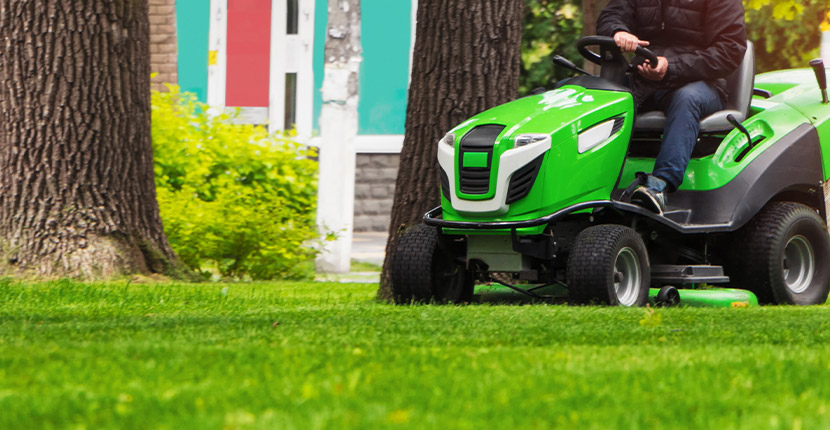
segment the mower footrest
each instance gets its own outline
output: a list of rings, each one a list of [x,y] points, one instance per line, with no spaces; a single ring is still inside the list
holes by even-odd
[[[691,210],[675,209],[677,210],[671,210],[664,212],[664,216],[669,219],[679,224],[683,225],[688,224],[691,218]]]
[[[663,283],[692,284],[707,283],[711,284],[718,283],[729,283],[729,277],[725,276],[721,266],[699,265],[653,265],[651,268],[651,279],[652,283]]]

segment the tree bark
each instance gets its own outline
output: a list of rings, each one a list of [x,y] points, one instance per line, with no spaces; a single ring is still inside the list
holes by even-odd
[[[437,141],[454,126],[479,112],[514,99],[517,94],[521,61],[520,57],[524,0],[421,0],[418,6],[414,55],[406,118],[405,137],[396,187],[379,297],[383,299],[391,298],[389,268],[399,233],[422,220],[424,213],[440,204],[439,172],[436,159]]]
[[[74,277],[96,279],[135,273],[166,272],[179,267],[162,229],[155,190],[150,129],[150,108],[149,25],[147,0],[114,1],[103,0],[41,1],[0,0],[0,234],[0,266],[7,274],[46,277]]]

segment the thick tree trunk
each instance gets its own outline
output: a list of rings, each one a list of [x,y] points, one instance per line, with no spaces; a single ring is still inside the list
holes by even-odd
[[[1,265],[7,273],[48,277],[67,276],[94,279],[134,273],[164,272],[171,269],[176,259],[162,230],[155,191],[150,128],[150,106],[149,27],[147,1],[76,0],[59,2],[48,0],[0,0],[0,203]]]
[[[386,299],[391,297],[388,271],[398,234],[410,226],[422,221],[423,214],[440,203],[439,173],[436,158],[437,142],[449,130],[472,115],[515,98],[518,90],[524,0],[421,0],[418,6],[415,48],[407,111],[405,138],[397,181],[389,235],[379,297]]]

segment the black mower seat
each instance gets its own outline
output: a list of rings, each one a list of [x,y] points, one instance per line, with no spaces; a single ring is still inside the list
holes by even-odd
[[[748,116],[754,85],[755,66],[754,49],[752,42],[748,41],[746,54],[739,68],[727,78],[727,86],[729,90],[729,94],[725,109],[714,113],[701,120],[700,125],[700,133],[713,133],[730,131],[735,127],[726,119],[730,113],[740,122],[744,121]],[[640,114],[636,118],[634,127],[635,131],[663,132],[666,118],[662,111],[652,111]]]

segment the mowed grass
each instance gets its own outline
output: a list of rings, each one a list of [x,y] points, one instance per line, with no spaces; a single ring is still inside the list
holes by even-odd
[[[773,307],[746,309],[629,309],[543,305],[397,306],[374,302],[376,285],[297,283],[163,285],[0,282],[0,429],[339,429],[354,428],[473,429],[554,428],[587,429],[830,429],[830,307]]]

